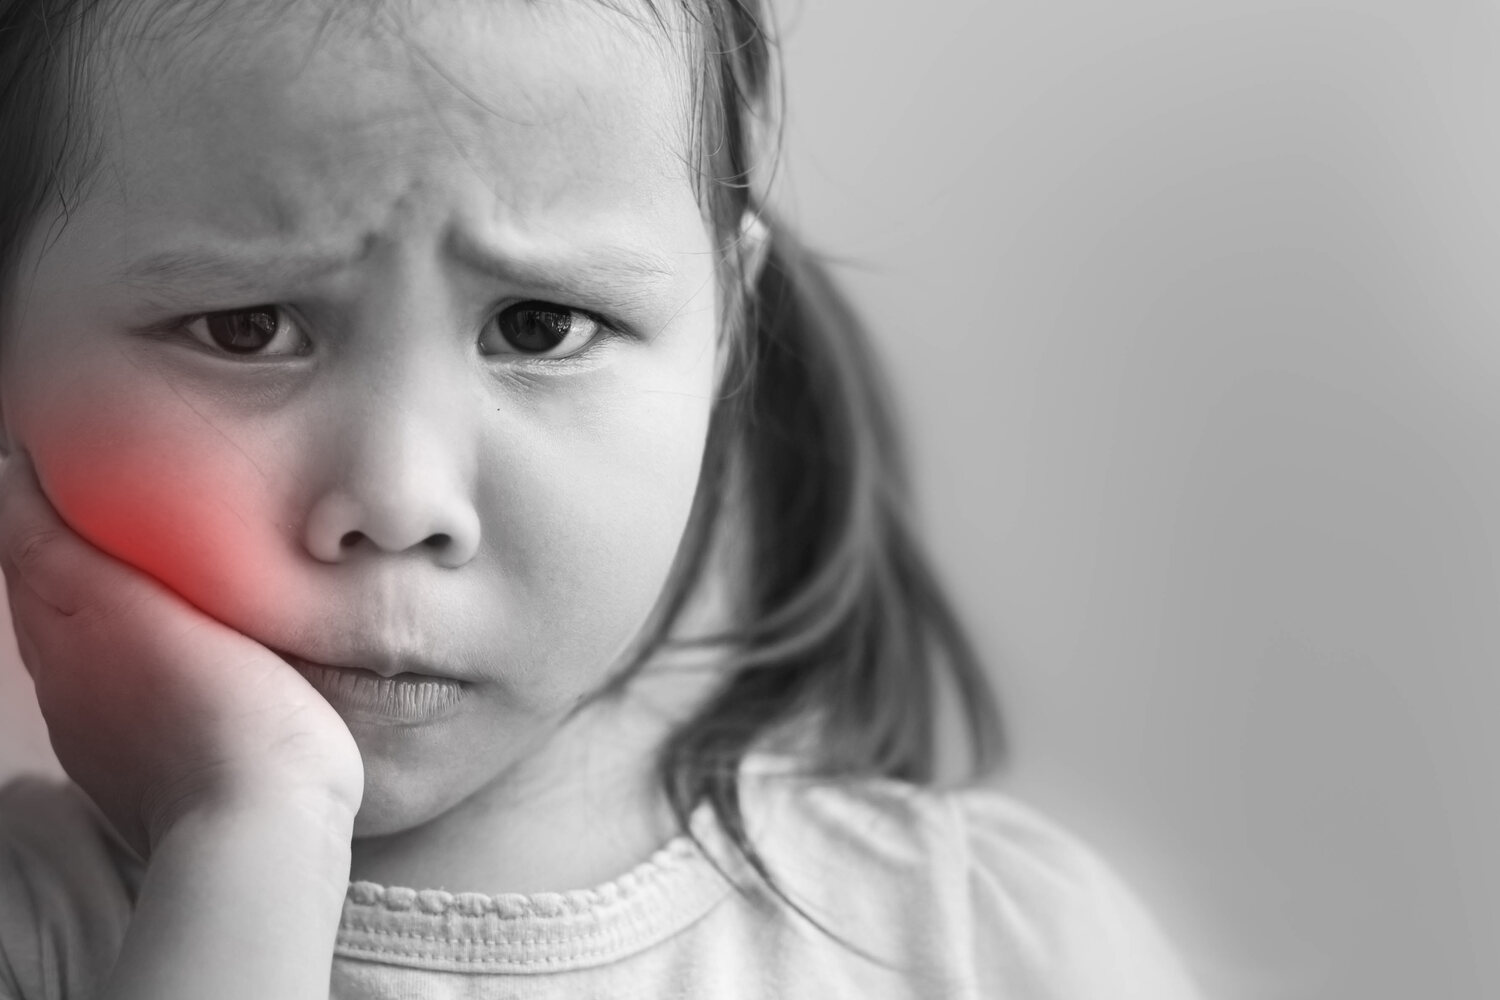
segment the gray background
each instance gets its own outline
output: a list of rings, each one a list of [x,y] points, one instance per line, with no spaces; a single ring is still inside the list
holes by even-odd
[[[1496,266],[1500,259],[1500,10],[1491,4],[1432,0],[1028,0],[819,0],[782,5],[792,115],[779,198],[815,243],[849,261],[840,272],[877,331],[907,413],[931,541],[1001,681],[1017,750],[1004,784],[1058,816],[1102,849],[1151,901],[1215,995],[1231,998],[1499,997],[1500,811],[1493,804],[1500,591],[1500,393]],[[0,771],[47,764],[45,737],[10,647],[0,668]]]

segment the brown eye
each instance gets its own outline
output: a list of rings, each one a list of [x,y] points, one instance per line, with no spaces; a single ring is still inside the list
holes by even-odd
[[[493,326],[510,350],[530,355],[566,355],[584,347],[599,331],[599,323],[583,312],[540,301],[527,301],[508,307],[495,318]],[[482,346],[490,348],[489,353],[498,353],[492,344],[482,342]]]
[[[220,311],[203,315],[188,325],[188,330],[200,341],[229,353],[244,355],[302,353],[302,342],[299,333],[280,308],[273,306],[261,306],[245,309]]]

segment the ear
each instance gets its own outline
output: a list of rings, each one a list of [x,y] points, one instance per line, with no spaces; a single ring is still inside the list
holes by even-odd
[[[735,242],[736,276],[741,290],[737,294],[747,300],[754,298],[759,279],[769,257],[771,237],[768,225],[759,212],[750,207],[743,213]],[[733,350],[732,337],[747,335],[749,331],[732,329],[742,324],[742,318],[751,303],[742,300],[738,305],[739,316],[724,323],[719,333],[714,386],[722,388],[730,354]]]
[[[741,270],[747,287],[753,288],[757,283],[769,255],[771,237],[769,228],[763,215],[754,208],[746,210],[742,217],[739,232],[739,244],[741,260]]]

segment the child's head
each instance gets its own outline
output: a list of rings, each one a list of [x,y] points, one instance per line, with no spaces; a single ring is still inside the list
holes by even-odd
[[[764,230],[750,172],[763,167],[768,53],[757,5],[740,0],[374,3],[297,0],[0,0],[0,135],[0,391],[6,447],[28,451],[59,513],[98,547],[150,573],[206,612],[282,653],[324,663],[426,672],[466,682],[459,710],[435,724],[401,727],[352,719],[367,765],[366,833],[407,827],[451,805],[546,742],[582,706],[626,691],[716,571],[726,509],[742,512],[734,532],[752,541],[730,618],[717,689],[665,743],[661,765],[676,806],[706,797],[733,810],[732,766],[748,747],[796,721],[817,720],[822,766],[920,776],[930,768],[935,665],[949,662],[970,694],[983,684],[908,532],[892,433],[859,331],[820,275],[777,227]]]

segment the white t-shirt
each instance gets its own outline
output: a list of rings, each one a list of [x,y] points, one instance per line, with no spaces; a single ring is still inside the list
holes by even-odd
[[[982,998],[1003,1000],[1187,1000],[1198,995],[1147,914],[1091,851],[1031,810],[993,790],[931,791],[888,780],[823,785],[769,770],[746,778],[742,795],[752,835],[772,872],[793,899],[847,944],[839,943],[760,890],[737,891],[688,838],[679,837],[620,878],[592,889],[523,896],[405,889],[358,882],[350,885],[334,950],[330,996],[339,1000],[464,1000],[481,998],[787,1000]],[[116,840],[81,791],[70,785],[21,778],[0,790],[0,996],[10,1000],[85,1000],[97,994],[122,940],[142,873],[140,862]],[[753,886],[705,809],[698,810],[692,827],[742,885]]]

